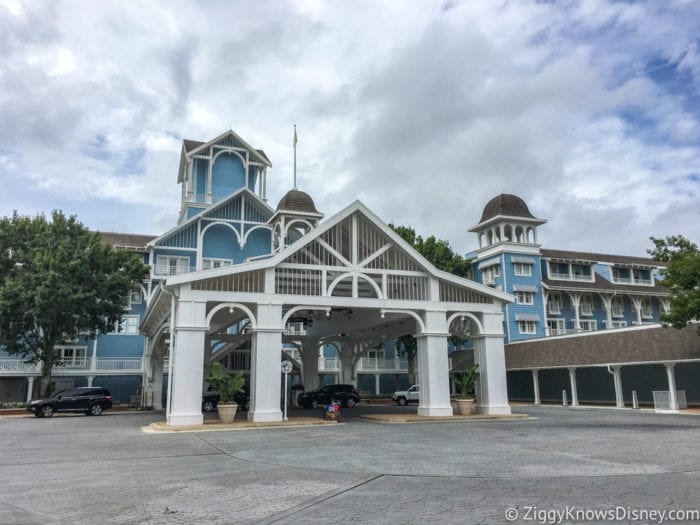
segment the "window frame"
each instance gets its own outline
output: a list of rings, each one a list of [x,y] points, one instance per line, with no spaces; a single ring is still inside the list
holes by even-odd
[[[526,334],[531,335],[537,333],[537,321],[529,321],[521,320],[517,321],[518,325],[518,329],[520,334]],[[524,327],[527,330],[523,330]]]
[[[532,264],[528,263],[513,262],[514,274],[516,276],[521,276],[532,277]]]
[[[527,305],[534,305],[534,292],[520,291],[515,292],[516,300],[516,304]]]

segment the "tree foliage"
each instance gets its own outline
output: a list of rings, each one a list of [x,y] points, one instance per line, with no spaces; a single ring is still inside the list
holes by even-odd
[[[465,258],[454,252],[450,246],[448,241],[439,239],[432,235],[425,239],[418,235],[413,228],[405,226],[395,226],[393,223],[389,225],[392,229],[438,269],[448,272],[461,277],[471,278],[471,259]]]
[[[682,328],[692,321],[700,319],[700,252],[697,245],[682,236],[668,236],[664,239],[650,238],[655,245],[654,250],[647,250],[657,261],[666,263],[666,268],[661,271],[662,284],[670,289],[671,295],[671,307],[669,312],[661,316],[661,320],[677,328]]]
[[[97,332],[109,331],[124,313],[124,298],[130,293],[133,283],[147,277],[148,269],[134,253],[114,249],[102,240],[99,234],[88,230],[73,216],[67,217],[55,210],[49,222],[45,216],[27,217],[16,214],[0,219],[0,342],[10,354],[20,355],[29,362],[42,362],[42,395],[48,395],[56,345],[64,341],[74,340],[82,333],[95,338]]]

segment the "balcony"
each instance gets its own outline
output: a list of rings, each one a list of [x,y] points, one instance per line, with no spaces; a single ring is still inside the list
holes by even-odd
[[[404,372],[408,371],[408,362],[404,359],[392,359],[378,358],[362,357],[359,361],[357,368],[358,371],[367,372],[391,371]]]
[[[318,368],[319,372],[336,372],[340,370],[340,358],[330,358],[318,357]]]
[[[196,270],[196,267],[184,266],[157,265],[153,267],[153,276],[170,276],[183,274],[193,272]]]
[[[58,376],[83,375],[134,375],[142,373],[143,363],[142,358],[77,358],[56,363],[52,370],[52,375]],[[25,362],[19,358],[0,358],[0,376],[41,375],[41,363],[34,364]]]

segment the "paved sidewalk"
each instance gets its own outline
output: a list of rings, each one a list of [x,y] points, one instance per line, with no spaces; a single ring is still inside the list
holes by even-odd
[[[574,506],[587,509],[632,508],[671,510],[700,508],[700,418],[613,410],[556,410],[540,407],[515,408],[531,418],[400,425],[377,424],[360,417],[371,413],[415,414],[415,407],[343,408],[343,424],[248,429],[244,432],[211,432],[143,433],[140,428],[162,420],[162,414],[105,415],[98,417],[23,418],[0,420],[0,480],[0,524],[254,524],[261,523],[298,524],[438,524],[505,523],[505,510],[512,507],[522,514],[534,506],[543,511]],[[314,411],[298,411],[293,417],[316,417]]]

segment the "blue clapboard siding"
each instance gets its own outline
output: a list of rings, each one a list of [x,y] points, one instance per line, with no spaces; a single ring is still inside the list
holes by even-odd
[[[142,386],[142,378],[139,376],[96,376],[93,382],[93,386],[100,387],[108,389],[113,397],[113,401],[125,404],[130,404],[130,396],[139,394]]]

